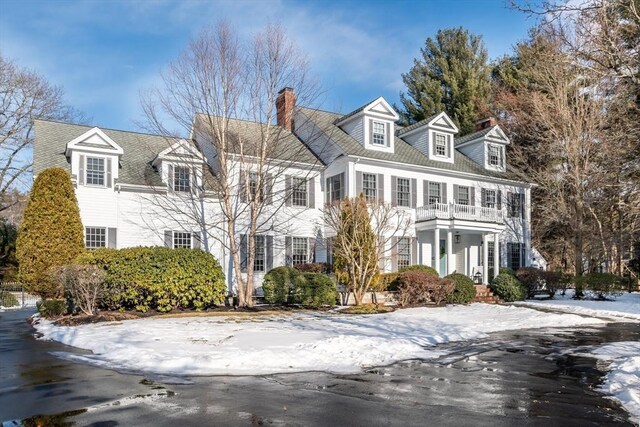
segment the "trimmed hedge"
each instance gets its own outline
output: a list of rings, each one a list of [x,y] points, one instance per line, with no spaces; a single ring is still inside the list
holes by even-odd
[[[525,299],[527,292],[523,285],[519,282],[515,276],[506,272],[502,272],[497,276],[494,279],[490,287],[494,294],[504,301],[511,302]]]
[[[223,304],[227,289],[222,269],[215,257],[209,253],[195,249],[174,249],[162,247],[136,247],[117,250],[113,249],[98,249],[79,256],[76,262],[100,266],[105,272],[104,281],[108,290],[104,295],[102,305],[111,310],[124,310],[133,309],[144,312],[153,309],[162,312],[168,312],[175,308],[200,310],[210,306]]]
[[[456,273],[452,273],[444,278],[451,280],[454,284],[454,292],[447,297],[447,303],[467,304],[474,300],[476,296],[476,289],[473,280],[464,274]]]
[[[438,272],[433,268],[425,265],[416,264],[418,265],[412,265],[400,268],[397,273],[403,273],[409,271],[418,271],[426,273],[432,275],[436,277],[440,277],[439,276]]]
[[[434,268],[423,265],[413,265],[401,268],[396,272],[384,273],[380,274],[374,290],[379,291],[397,291],[399,284],[399,276],[403,273],[410,271],[417,271],[436,277],[440,277]]]
[[[307,307],[319,307],[327,305],[335,305],[337,297],[337,292],[335,283],[327,275],[319,273],[303,273],[292,267],[276,267],[268,272],[264,278],[262,286],[265,299],[268,303],[276,305],[301,305]]]

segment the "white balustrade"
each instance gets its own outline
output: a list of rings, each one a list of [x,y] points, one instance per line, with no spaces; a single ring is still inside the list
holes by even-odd
[[[503,214],[502,210],[486,207],[463,205],[452,203],[433,203],[426,206],[416,208],[416,221],[436,219],[461,219],[487,222],[500,223],[504,222]]]

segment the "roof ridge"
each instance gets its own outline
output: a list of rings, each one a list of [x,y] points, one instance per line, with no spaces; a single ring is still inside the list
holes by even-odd
[[[120,132],[132,134],[136,134],[150,136],[167,138],[176,139],[183,139],[188,140],[188,137],[181,137],[169,136],[144,132],[128,130],[118,129],[100,126],[96,125],[73,123],[55,120],[50,120],[37,118],[33,120],[36,121],[51,123],[66,125],[82,127],[92,128],[96,127],[102,130]]]

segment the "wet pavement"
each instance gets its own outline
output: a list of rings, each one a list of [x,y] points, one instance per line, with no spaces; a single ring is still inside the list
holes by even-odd
[[[639,324],[614,323],[598,328],[532,330],[495,334],[484,340],[438,346],[448,354],[435,361],[408,361],[354,375],[339,375],[315,372],[264,376],[172,378],[116,372],[60,359],[50,352],[82,352],[59,343],[35,340],[33,329],[24,321],[29,312],[0,312],[0,420],[6,425],[150,426],[201,425],[271,425],[332,426],[415,425],[485,426],[516,425],[572,426],[633,425],[621,407],[595,390],[605,373],[599,369],[594,359],[565,355],[565,351],[581,346],[620,341],[640,340]]]

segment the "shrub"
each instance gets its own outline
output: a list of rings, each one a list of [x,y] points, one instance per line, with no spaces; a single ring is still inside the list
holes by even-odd
[[[268,303],[278,305],[297,304],[308,307],[319,307],[325,305],[335,305],[337,296],[336,284],[327,275],[319,273],[303,273],[291,267],[278,267],[271,270],[266,274],[262,285],[265,299]]]
[[[294,279],[301,274],[298,270],[290,267],[276,267],[268,272],[264,278],[262,286],[265,300],[270,304],[285,305],[291,302],[291,297],[290,296],[294,287]]]
[[[510,268],[506,267],[500,267],[499,270],[499,274],[507,274],[515,277],[516,275],[514,271]]]
[[[400,274],[398,278],[398,300],[401,306],[432,303],[439,304],[443,302],[454,290],[454,286],[453,282],[447,279],[441,279],[423,271],[407,271]]]
[[[294,288],[292,294],[294,303],[307,307],[312,307],[317,308],[326,305],[335,305],[337,298],[337,292],[335,283],[326,275],[319,273],[304,273],[297,276],[294,280]]]
[[[298,264],[294,266],[295,269],[301,272],[318,273],[323,273],[327,271],[327,265],[324,263],[306,263],[302,264]]]
[[[200,310],[213,305],[223,304],[227,289],[222,269],[215,257],[205,251],[194,249],[173,249],[162,247],[138,247],[117,250],[113,249],[100,249],[83,254],[78,258],[77,263],[97,265],[105,271],[104,281],[108,289],[103,299],[103,306],[109,309],[133,309],[144,312],[150,309],[166,312],[176,308]]]
[[[449,303],[468,304],[469,302],[473,301],[476,296],[476,289],[473,280],[465,275],[458,273],[452,273],[444,278],[451,280],[454,284],[454,291],[448,296],[447,301]]]
[[[400,273],[384,273],[379,275],[376,285],[373,288],[373,290],[378,291],[397,291],[398,285],[398,278]]]
[[[15,295],[9,292],[4,291],[0,291],[0,306],[5,307],[14,307],[19,305],[19,302]]]
[[[622,287],[620,277],[609,273],[590,273],[585,276],[586,288],[596,294],[598,299],[606,299],[607,296],[616,296],[622,294]]]
[[[436,277],[440,277],[437,271],[433,268],[428,266],[422,265],[411,265],[409,266],[403,267],[398,270],[398,273],[403,273],[409,271],[418,271],[426,273],[432,275]]]
[[[543,277],[545,281],[550,293],[552,297],[557,291],[562,291],[562,295],[565,295],[567,289],[573,280],[573,276],[568,274],[563,273],[558,271],[543,271]]]
[[[505,273],[500,273],[493,281],[490,287],[494,294],[504,301],[511,302],[519,300],[524,300],[526,296],[526,290],[513,274]]]
[[[52,168],[42,171],[36,178],[18,235],[16,254],[19,264],[19,277],[26,290],[46,298],[62,296],[62,290],[49,276],[49,267],[70,264],[84,249],[83,228],[74,189],[68,173],[62,168]]]
[[[88,265],[75,264],[61,267],[54,267],[52,271],[52,278],[64,288],[66,292],[73,302],[73,306],[78,308],[84,313],[88,315],[94,315],[106,292],[106,286],[104,282],[104,270],[95,265]]]
[[[40,314],[44,317],[54,317],[64,315],[67,311],[67,301],[63,299],[47,299],[37,302],[37,309]]]
[[[536,291],[542,290],[545,285],[544,271],[537,268],[529,267],[524,267],[519,269],[518,269],[515,275],[519,282],[523,285],[527,292],[527,296],[530,298],[536,295]],[[548,287],[547,288],[552,297],[553,295]]]

